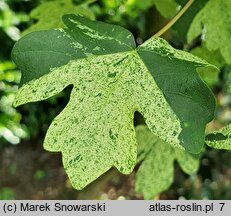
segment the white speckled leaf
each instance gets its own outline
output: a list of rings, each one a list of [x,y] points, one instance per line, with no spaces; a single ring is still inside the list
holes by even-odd
[[[137,48],[138,53],[155,80],[157,84],[164,94],[167,101],[177,116],[180,120],[182,130],[178,137],[180,140],[182,146],[188,151],[192,153],[199,153],[202,149],[204,141],[204,132],[206,124],[212,120],[215,107],[215,100],[211,91],[200,78],[197,72],[198,68],[209,66],[206,62],[197,57],[196,57],[189,53],[172,48],[167,42],[162,39],[157,39],[151,38]]]
[[[12,53],[12,57],[22,72],[21,86],[17,94],[14,104],[16,106],[29,102],[43,100],[60,92],[68,85],[73,85],[69,103],[65,108],[53,121],[47,132],[44,143],[45,149],[52,151],[61,151],[63,156],[63,163],[73,185],[76,189],[81,189],[94,180],[113,166],[126,175],[132,171],[136,163],[136,142],[133,121],[135,111],[139,111],[143,115],[148,126],[152,132],[163,140],[181,149],[185,148],[198,152],[204,143],[204,127],[213,115],[213,96],[206,85],[199,78],[196,71],[197,67],[207,66],[207,63],[188,54],[175,50],[163,40],[155,38],[137,49],[132,34],[121,27],[100,22],[92,21],[80,16],[66,15],[62,18],[67,28],[35,32],[27,35],[17,42]],[[178,82],[172,89],[173,96],[177,95],[183,101],[179,107],[174,107],[174,101],[169,100],[166,96],[170,89],[165,89],[157,78],[157,83],[150,67],[156,68],[164,80],[168,80],[169,73],[181,79],[183,73],[188,73],[192,81],[187,90],[189,94],[195,92],[191,97],[180,96],[183,88],[178,89]],[[192,122],[197,122],[197,128],[198,136],[187,139],[185,131],[191,129]],[[190,116],[193,109],[197,109],[198,119],[185,119],[178,114]],[[146,52],[150,52],[150,58],[155,62],[153,66],[146,62],[147,58]],[[167,63],[170,68],[161,69],[158,65],[162,65],[162,61]],[[188,106],[186,111],[182,110],[181,106]],[[205,117],[199,115],[202,111],[206,113]],[[187,68],[178,68],[179,64]],[[192,106],[188,101],[194,101]],[[204,105],[205,97],[208,102]]]
[[[141,161],[141,164],[136,175],[136,183],[135,187],[137,192],[143,193],[145,199],[152,199],[159,193],[169,188],[168,187],[172,184],[174,176],[174,161],[176,160],[185,173],[189,174],[193,174],[198,170],[199,164],[199,155],[193,155],[182,150],[173,147],[167,143],[163,141],[157,137],[145,126],[141,125],[136,127],[136,133],[138,145],[138,161]]]
[[[72,182],[73,186],[79,189],[82,188],[113,166],[117,167],[121,172],[127,174],[132,171],[136,163],[136,142],[133,121],[134,112],[139,111],[143,114],[150,127],[155,128],[154,132],[167,141],[171,143],[179,146],[179,142],[177,137],[180,132],[180,124],[175,115],[167,103],[162,93],[158,87],[135,51],[122,53],[72,61],[65,66],[57,69],[48,74],[21,87],[17,95],[15,102],[17,104],[31,101],[44,99],[60,91],[69,84],[74,85],[69,102],[65,109],[54,119],[47,133],[44,143],[45,149],[52,151],[62,151],[64,166]],[[46,83],[54,83],[54,85],[46,87]],[[78,77],[74,71],[78,71]],[[153,110],[158,110],[158,112],[153,112]]]
[[[219,130],[207,135],[206,138],[206,144],[211,147],[216,149],[220,149],[231,150],[231,124],[228,125],[224,127]]]

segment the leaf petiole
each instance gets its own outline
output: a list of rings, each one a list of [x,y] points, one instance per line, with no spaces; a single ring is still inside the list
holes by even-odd
[[[187,11],[194,1],[195,0],[189,0],[185,5],[179,12],[180,13],[177,13],[175,17],[172,19],[161,29],[154,35],[150,38],[156,37],[160,37],[162,35],[172,27],[179,19],[183,14]]]

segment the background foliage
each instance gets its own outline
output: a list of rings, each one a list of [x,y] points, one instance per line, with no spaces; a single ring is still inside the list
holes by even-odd
[[[16,109],[12,105],[20,78],[20,73],[10,58],[10,53],[14,44],[22,35],[35,30],[46,29],[62,25],[59,19],[61,15],[67,12],[82,14],[90,18],[120,25],[130,30],[135,37],[136,43],[140,44],[154,34],[168,22],[187,1],[183,0],[148,0],[144,1],[134,0],[108,0],[90,1],[76,0],[70,1],[56,0],[52,1],[40,0],[0,0],[0,126],[0,199],[102,199],[106,198],[113,199],[143,199],[142,194],[135,192],[135,177],[139,164],[130,176],[124,176],[112,169],[81,192],[73,190],[67,177],[63,170],[59,153],[49,153],[44,151],[41,146],[47,129],[52,120],[65,106],[69,98],[70,88],[66,88],[64,92],[44,102],[24,105]],[[197,21],[204,13],[206,23],[206,10],[211,12],[209,8],[214,0],[204,0],[200,1],[196,0],[190,8],[178,22],[163,37],[174,47],[185,50],[205,59],[220,68],[219,73],[210,70],[206,73],[201,74],[202,78],[208,83],[213,90],[217,98],[218,107],[216,111],[216,119],[207,126],[208,131],[219,128],[231,121],[231,89],[230,85],[231,79],[230,73],[231,69],[229,58],[225,52],[211,49],[209,38],[204,37],[205,31]],[[207,147],[201,158],[199,171],[195,174],[191,175],[184,174],[176,162],[174,166],[175,181],[168,190],[160,194],[157,198],[164,199],[231,199],[231,169],[230,152],[222,150],[215,150]],[[135,117],[135,125],[143,123],[142,117],[138,112]],[[225,5],[230,0],[222,1],[218,0],[216,4]],[[218,12],[216,17],[229,16]],[[215,34],[215,29],[208,29]]]

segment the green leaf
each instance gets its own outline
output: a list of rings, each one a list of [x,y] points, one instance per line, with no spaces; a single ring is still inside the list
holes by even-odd
[[[194,0],[192,4],[189,8],[173,26],[173,28],[178,34],[179,35],[182,42],[186,42],[187,38],[187,34],[191,24],[192,24],[192,22],[197,13],[203,8],[208,1],[209,0]],[[187,0],[176,0],[177,3],[182,7],[189,1]]]
[[[208,50],[212,51],[216,51],[220,50],[223,57],[228,64],[231,64],[231,54],[230,56],[231,45],[230,41],[231,35],[231,29],[230,25],[231,21],[231,13],[230,15],[231,7],[231,0],[209,0],[207,4],[203,8],[196,16],[193,21],[190,27],[188,34],[188,41],[190,41],[201,33],[203,27],[205,31],[204,39],[204,43]]]
[[[180,120],[182,130],[179,136],[182,145],[188,152],[197,153],[202,150],[202,144],[204,141],[204,131],[206,123],[212,120],[215,106],[215,101],[210,89],[202,82],[196,71],[196,68],[206,66],[206,62],[185,52],[179,50],[177,51],[162,40],[151,39],[147,41],[138,48],[138,53],[155,80],[160,89],[162,90],[167,101],[177,116]],[[155,128],[148,127],[154,131]]]
[[[179,8],[179,5],[173,0],[160,0],[162,1],[156,0],[146,0],[142,1],[138,0],[127,0],[125,4],[126,10],[129,13],[134,13],[134,10],[145,10],[149,8],[154,5],[157,9],[163,16],[168,18],[174,16],[177,12]]]
[[[197,47],[190,51],[190,53],[203,59],[206,59],[206,61],[212,64],[217,67],[211,68],[202,68],[202,70],[198,70],[200,76],[207,84],[211,85],[215,83],[218,79],[219,72],[218,68],[221,68],[225,63],[225,62],[220,52],[218,51],[210,51],[204,46],[206,45],[202,45],[198,47]]]
[[[45,149],[52,151],[61,151],[63,156],[63,163],[74,187],[80,189],[114,166],[123,173],[127,174],[131,172],[136,163],[136,141],[133,120],[135,111],[140,112],[144,117],[148,126],[154,134],[172,145],[197,153],[201,150],[204,143],[204,127],[213,117],[215,103],[213,95],[207,86],[200,79],[196,71],[198,67],[210,66],[205,62],[187,53],[173,49],[165,40],[158,38],[153,38],[136,49],[134,38],[130,32],[121,27],[100,22],[92,21],[80,16],[70,15],[64,15],[63,20],[67,28],[35,32],[27,35],[18,41],[14,47],[12,54],[13,59],[22,71],[21,87],[18,92],[15,101],[15,106],[34,101],[44,100],[60,92],[68,85],[73,85],[70,100],[66,107],[53,121],[47,132],[44,143]]]
[[[155,5],[157,9],[163,16],[168,18],[173,17],[177,13],[179,9],[179,5],[175,2],[177,1],[171,0],[161,0],[163,1],[156,0],[152,0]]]
[[[54,0],[46,2],[45,2],[40,5],[31,11],[30,16],[31,18],[37,20],[37,22],[35,23],[23,32],[22,35],[24,35],[34,31],[50,29],[51,28],[55,28],[64,27],[62,20],[62,16],[65,14],[70,13],[78,14],[79,15],[83,15],[89,18],[94,19],[94,15],[88,8],[87,9],[89,0],[83,4],[84,3],[80,4],[77,5],[73,3],[73,0]],[[51,14],[52,12],[52,16],[51,18]]]
[[[206,61],[212,64],[218,68],[221,68],[224,64],[225,66],[225,62],[220,52],[218,51],[209,51],[203,43],[200,47],[197,47],[191,50],[190,53],[194,54],[192,55],[198,56],[203,59],[206,59]],[[219,71],[220,70],[217,70],[213,72],[212,73],[211,68],[207,68],[211,71],[211,76],[216,74],[217,76]]]
[[[157,137],[145,126],[141,125],[136,127],[136,133],[138,145],[138,161],[142,161],[140,166],[136,175],[136,180],[135,187],[137,192],[143,193],[145,199],[152,199],[159,193],[169,188],[168,187],[172,184],[174,176],[174,161],[176,160],[185,173],[190,174],[197,172],[199,165],[199,155],[193,155],[188,153],[183,150],[178,149],[173,147],[167,143],[163,141]]]
[[[231,150],[231,124],[228,125],[224,127],[219,130],[207,135],[206,138],[206,144],[211,147],[217,149],[222,149]]]

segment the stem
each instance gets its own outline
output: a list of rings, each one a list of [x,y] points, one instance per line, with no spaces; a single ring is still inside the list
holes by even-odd
[[[154,35],[150,38],[157,37],[158,37],[162,35],[163,34],[175,24],[178,20],[188,9],[192,4],[194,0],[189,0],[185,5],[179,12],[175,17],[160,30]]]

